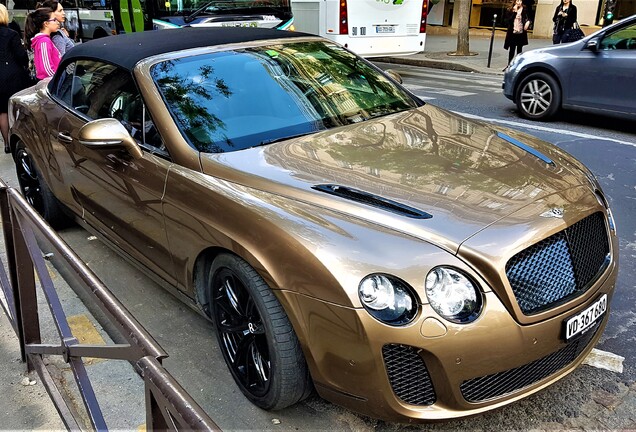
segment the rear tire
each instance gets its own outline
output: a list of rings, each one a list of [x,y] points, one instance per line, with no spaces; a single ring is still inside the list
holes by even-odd
[[[17,177],[22,194],[28,203],[54,228],[60,228],[68,225],[69,220],[63,210],[62,205],[53,194],[36,167],[26,147],[22,141],[17,141],[14,157]]]
[[[561,90],[556,80],[548,74],[543,72],[535,72],[524,78],[518,88],[516,96],[516,104],[521,116],[528,119],[535,120],[546,120],[554,116],[561,106]]]
[[[217,339],[225,360],[235,381],[245,396],[253,403],[263,409],[270,410],[282,409],[298,402],[308,396],[311,392],[312,386],[307,366],[300,344],[284,309],[270,288],[255,270],[247,263],[238,257],[228,254],[221,254],[213,262],[208,273],[211,293],[212,318],[216,326]]]

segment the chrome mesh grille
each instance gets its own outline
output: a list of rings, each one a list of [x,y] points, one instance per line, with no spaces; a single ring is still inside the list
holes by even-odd
[[[590,329],[584,336],[570,343],[560,350],[525,365],[505,371],[464,381],[460,386],[461,393],[468,402],[481,402],[506,395],[522,389],[542,380],[571,364],[586,348],[599,328],[598,324],[594,329]]]
[[[408,346],[395,344],[384,345],[382,351],[385,365],[391,386],[397,397],[407,403],[415,405],[432,405],[436,400],[436,395],[428,372],[423,360],[418,353],[416,348]]]
[[[524,314],[531,314],[558,304],[562,301],[588,288],[590,284],[608,265],[609,243],[605,226],[605,218],[601,212],[597,212],[569,227],[535,244],[513,256],[506,265],[507,276],[520,308]]]

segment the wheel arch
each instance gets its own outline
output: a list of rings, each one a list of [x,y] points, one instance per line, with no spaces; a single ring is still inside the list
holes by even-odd
[[[9,137],[9,145],[11,149],[11,154],[14,159],[15,160],[14,156],[18,141],[23,141],[20,136],[14,133],[11,133]]]
[[[225,248],[223,247],[215,246],[213,247],[209,247],[201,251],[195,259],[192,274],[193,290],[196,304],[204,312],[206,316],[211,317],[209,292],[208,288],[209,284],[208,277],[208,272],[215,258],[224,253],[232,254],[238,256],[238,255],[231,250]]]
[[[100,38],[109,36],[109,32],[107,30],[100,26],[99,26],[95,28],[95,29],[92,36],[92,39],[98,39]]]
[[[193,261],[190,280],[192,284],[190,290],[198,307],[209,316],[209,294],[207,290],[209,282],[209,270],[215,258],[222,254],[231,254],[243,260],[252,267],[271,289],[279,300],[284,296],[278,295],[281,290],[297,292],[301,294],[308,294],[307,289],[300,289],[291,285],[295,282],[303,278],[289,277],[290,273],[289,269],[302,265],[306,273],[304,277],[313,280],[321,280],[321,286],[329,284],[333,286],[339,285],[338,281],[325,264],[304,248],[302,244],[291,239],[295,246],[289,248],[290,252],[285,263],[281,262],[275,257],[259,253],[235,238],[231,239],[228,237],[226,242],[220,245],[210,246],[200,250]],[[325,300],[341,304],[350,305],[350,300],[344,292],[339,294],[331,292],[331,296]]]

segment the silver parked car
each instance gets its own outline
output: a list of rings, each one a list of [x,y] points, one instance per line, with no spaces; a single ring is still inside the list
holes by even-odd
[[[562,108],[636,119],[636,14],[575,42],[529,51],[521,54],[514,59],[504,75],[503,90],[505,96],[515,102],[522,117],[537,120],[545,120],[553,116]]]

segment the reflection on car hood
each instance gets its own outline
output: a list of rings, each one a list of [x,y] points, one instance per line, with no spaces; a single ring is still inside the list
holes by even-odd
[[[556,147],[515,131],[492,127],[459,116],[427,104],[421,108],[261,147],[223,154],[202,154],[201,161],[205,173],[261,190],[326,207],[416,236],[455,252],[462,241],[489,225],[537,200],[588,182],[579,163]],[[315,189],[316,185],[336,185],[409,206],[430,214],[432,218],[416,219],[377,207],[378,202],[362,203]]]

